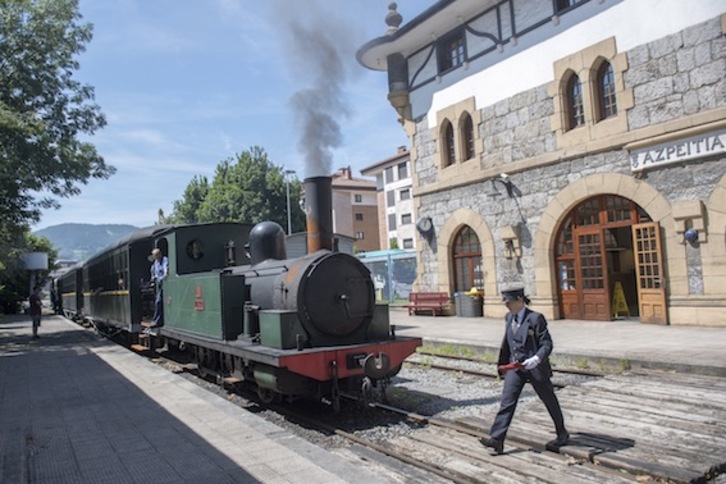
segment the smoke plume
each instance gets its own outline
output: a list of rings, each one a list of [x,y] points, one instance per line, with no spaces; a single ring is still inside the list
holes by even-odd
[[[350,28],[339,19],[334,18],[329,10],[323,11],[315,7],[315,2],[304,2],[304,10],[289,8],[294,2],[285,2],[287,22],[282,29],[287,33],[289,60],[295,82],[301,86],[291,97],[290,102],[299,130],[298,148],[304,156],[307,177],[332,174],[332,150],[342,144],[343,138],[339,122],[348,117],[349,113],[343,90],[347,77],[347,66],[355,59]]]

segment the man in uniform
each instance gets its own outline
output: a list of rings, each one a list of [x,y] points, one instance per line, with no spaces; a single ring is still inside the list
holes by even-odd
[[[153,258],[153,262],[150,269],[151,275],[151,279],[155,281],[156,289],[156,294],[154,312],[152,320],[153,324],[151,327],[158,327],[163,326],[163,281],[168,276],[169,264],[168,258],[164,256],[159,248],[154,248],[151,254]]]
[[[498,454],[502,454],[504,441],[521,393],[525,383],[530,382],[545,405],[555,425],[557,438],[547,444],[548,448],[558,448],[566,444],[569,438],[569,434],[565,427],[563,415],[551,381],[552,370],[548,359],[553,349],[552,339],[548,331],[546,319],[542,314],[530,310],[527,306],[530,301],[521,288],[501,292],[503,300],[509,311],[505,318],[506,324],[498,362],[500,374],[505,378],[500,407],[490,431],[490,438],[479,439],[484,446],[492,448]]]

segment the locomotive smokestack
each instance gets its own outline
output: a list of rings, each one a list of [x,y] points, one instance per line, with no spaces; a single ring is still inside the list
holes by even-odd
[[[304,179],[305,201],[305,208],[307,224],[307,250],[309,254],[322,249],[333,250],[333,235],[332,196],[332,178],[329,176],[317,176]]]

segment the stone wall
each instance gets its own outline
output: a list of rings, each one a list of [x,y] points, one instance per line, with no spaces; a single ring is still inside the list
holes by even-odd
[[[726,38],[722,33],[721,18],[716,18],[659,40],[635,48],[628,52],[629,69],[625,73],[625,85],[634,89],[635,107],[628,112],[629,126],[631,130],[680,118],[684,116],[726,105]]]
[[[482,157],[482,167],[505,166],[514,161],[519,161],[556,150],[556,137],[551,128],[550,118],[554,113],[553,99],[548,96],[546,86],[541,86],[519,94],[482,109],[482,122],[480,126],[481,136],[484,141],[484,153]]]

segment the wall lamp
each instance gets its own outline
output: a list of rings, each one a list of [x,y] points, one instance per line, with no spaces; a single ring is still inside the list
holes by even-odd
[[[697,230],[693,228],[688,228],[684,233],[684,237],[686,241],[692,245],[696,243],[699,239],[699,235],[698,230]]]
[[[677,201],[672,204],[672,214],[675,225],[675,231],[681,238],[681,244],[687,244],[694,245],[698,243],[704,243],[707,241],[706,218],[706,212],[703,203],[699,200],[689,200],[687,201]]]
[[[521,258],[522,254],[521,244],[519,234],[519,230],[517,226],[510,226],[503,226],[500,230],[501,237],[504,243],[504,254],[507,259]]]
[[[497,190],[496,185],[498,183],[502,184],[505,188],[509,198],[513,198],[517,196],[521,196],[521,192],[513,183],[507,173],[501,173],[491,179],[491,189],[487,194],[491,196],[495,196],[500,195],[500,192]]]

